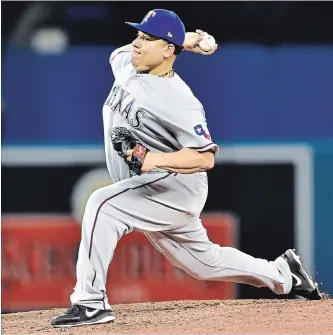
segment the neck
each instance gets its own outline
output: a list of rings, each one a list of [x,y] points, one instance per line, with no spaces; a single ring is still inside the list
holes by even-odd
[[[158,66],[152,69],[148,72],[149,74],[158,76],[166,73],[170,71],[172,71],[172,64],[169,64],[163,63]]]

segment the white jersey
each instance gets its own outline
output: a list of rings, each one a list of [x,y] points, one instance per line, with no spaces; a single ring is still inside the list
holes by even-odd
[[[185,148],[191,148],[201,152],[213,149],[217,152],[218,146],[212,142],[208,129],[203,107],[186,83],[176,74],[170,78],[165,78],[147,74],[138,74],[131,64],[131,51],[116,51],[110,56],[110,62],[115,78],[114,84],[103,106],[103,119],[106,161],[109,173],[113,182],[125,179],[131,176],[128,166],[113,148],[110,136],[112,129],[116,127],[127,127],[137,139],[152,152],[173,152]]]

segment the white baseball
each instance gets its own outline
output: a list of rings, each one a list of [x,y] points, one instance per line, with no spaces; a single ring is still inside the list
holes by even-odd
[[[215,46],[216,42],[214,37],[210,35],[206,34],[208,35],[204,35],[203,38],[199,43],[199,47],[204,51],[209,51]]]

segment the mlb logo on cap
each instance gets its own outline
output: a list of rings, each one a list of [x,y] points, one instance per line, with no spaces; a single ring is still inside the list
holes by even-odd
[[[143,19],[141,23],[124,22],[140,31],[166,40],[171,43],[179,46],[183,45],[185,38],[185,27],[183,23],[180,19],[174,12],[162,9],[156,9],[149,11]]]

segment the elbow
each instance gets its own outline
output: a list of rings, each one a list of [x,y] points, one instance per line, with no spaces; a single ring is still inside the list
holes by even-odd
[[[208,171],[209,170],[213,169],[214,167],[215,162],[215,158],[214,153],[211,152],[207,152],[202,155],[204,159],[203,166],[204,166],[204,170]]]
[[[214,157],[207,162],[206,170],[210,170],[213,169],[215,164]]]

